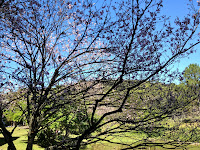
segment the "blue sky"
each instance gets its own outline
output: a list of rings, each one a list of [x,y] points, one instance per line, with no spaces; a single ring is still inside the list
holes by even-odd
[[[163,3],[164,6],[161,12],[166,15],[169,16],[171,16],[171,22],[177,16],[181,18],[186,15],[189,12],[188,7],[190,6],[186,5],[189,3],[189,0],[164,0]],[[191,54],[186,58],[180,59],[180,62],[174,64],[174,69],[179,69],[179,71],[183,71],[185,68],[186,67],[190,65],[188,64],[196,63],[200,65],[200,45],[196,47],[196,52],[192,54]],[[193,3],[196,8],[200,8],[200,6],[198,6],[197,0],[193,0]]]

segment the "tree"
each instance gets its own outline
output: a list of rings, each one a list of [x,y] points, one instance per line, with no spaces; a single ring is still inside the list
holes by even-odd
[[[200,68],[198,64],[191,64],[187,67],[186,67],[183,73],[182,81],[181,81],[183,85],[184,83],[186,89],[187,88],[191,90],[189,91],[196,91],[197,94],[200,86]],[[198,99],[197,105],[196,103],[193,107],[194,110],[196,106],[198,106],[198,110],[200,110],[199,103],[200,103],[199,99],[200,100],[198,96],[197,101]]]
[[[9,83],[10,87],[16,90],[20,87],[25,89],[24,99],[26,99],[26,119],[29,125],[27,150],[31,150],[35,137],[39,131],[43,129],[44,122],[47,127],[48,120],[59,110],[64,108],[74,102],[78,103],[82,106],[79,110],[83,111],[87,117],[87,128],[75,138],[71,138],[72,145],[68,144],[69,136],[59,144],[72,149],[78,149],[83,145],[107,139],[101,138],[97,138],[103,135],[110,135],[117,132],[123,127],[124,123],[130,123],[134,125],[133,130],[141,124],[157,121],[172,113],[179,108],[173,107],[169,112],[167,109],[157,115],[144,115],[136,120],[120,118],[110,117],[116,114],[122,114],[131,92],[149,80],[153,80],[162,79],[162,74],[168,75],[168,80],[174,75],[169,73],[168,66],[181,57],[191,53],[194,47],[200,43],[197,38],[195,39],[199,21],[199,15],[198,11],[194,10],[194,16],[189,15],[181,19],[177,18],[173,27],[167,17],[160,15],[160,11],[163,6],[161,1],[148,0],[142,1],[136,0],[130,0],[119,2],[98,1],[95,3],[92,1],[64,1],[64,0],[52,1],[40,0],[42,1],[31,0],[33,1],[24,1],[10,5],[12,12],[5,15],[0,21],[0,31],[3,38],[1,38],[1,79],[5,79]],[[100,128],[113,123],[118,123],[117,127],[103,132],[96,137],[91,134]],[[95,120],[95,116],[103,106],[106,106],[109,110],[100,114],[99,118]],[[102,85],[102,78],[112,79],[109,86]],[[120,87],[126,80],[131,80],[136,81],[133,83],[129,82],[126,86]],[[58,85],[62,85],[60,89],[56,91],[53,89]],[[127,129],[122,132],[128,132],[132,129]],[[121,92],[115,90],[121,88]]]
[[[200,86],[200,66],[197,64],[190,64],[189,66],[185,68],[183,75],[183,81],[181,81],[187,85],[187,86],[198,87]]]

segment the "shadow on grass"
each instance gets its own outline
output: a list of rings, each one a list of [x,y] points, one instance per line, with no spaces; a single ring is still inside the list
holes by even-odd
[[[0,146],[4,145],[5,144],[7,143],[5,141],[4,138],[0,137]],[[19,138],[20,137],[13,137],[13,139],[12,137],[13,141]]]
[[[23,143],[28,143],[28,140],[22,140]],[[33,144],[37,144],[37,140],[36,139],[33,143]]]

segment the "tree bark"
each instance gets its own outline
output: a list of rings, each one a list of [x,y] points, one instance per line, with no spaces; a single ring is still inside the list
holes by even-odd
[[[34,140],[36,135],[38,131],[38,126],[37,125],[38,123],[36,117],[32,116],[32,119],[30,120],[29,127],[28,139],[28,143],[26,149],[27,150],[32,150],[33,148]]]
[[[16,150],[16,148],[13,142],[12,135],[11,134],[6,128],[2,119],[3,113],[1,109],[0,110],[0,118],[1,116],[0,121],[0,127],[5,140],[8,144],[8,146],[7,150]]]
[[[31,134],[28,134],[28,143],[26,149],[27,150],[32,150],[33,148],[34,141],[35,137],[35,134],[33,133],[29,133]],[[30,132],[30,130],[28,131]]]

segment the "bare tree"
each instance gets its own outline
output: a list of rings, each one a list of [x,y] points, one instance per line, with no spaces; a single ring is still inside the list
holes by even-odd
[[[17,9],[18,13],[10,15],[1,19],[1,55],[1,69],[3,73],[2,78],[6,75],[10,83],[16,89],[22,87],[27,89],[26,104],[26,115],[29,128],[27,150],[31,150],[35,137],[39,131],[43,129],[44,123],[54,114],[59,110],[74,102],[78,103],[85,108],[86,113],[92,113],[88,116],[88,126],[77,138],[72,138],[73,144],[68,146],[73,149],[78,149],[83,145],[96,142],[91,134],[98,129],[111,123],[120,123],[117,127],[101,133],[96,138],[104,134],[108,135],[118,131],[123,123],[132,123],[137,127],[162,118],[155,115],[142,116],[142,118],[134,121],[130,119],[126,120],[114,117],[114,118],[107,119],[115,114],[123,114],[127,101],[130,97],[131,93],[144,83],[150,80],[163,79],[162,73],[167,75],[169,80],[173,74],[169,72],[168,68],[174,61],[191,53],[194,47],[200,43],[195,37],[198,28],[199,20],[199,14],[196,10],[194,16],[189,15],[181,20],[177,17],[174,28],[167,17],[159,14],[162,7],[162,1],[147,0],[143,1],[135,0],[129,0],[120,2],[116,1],[99,1],[95,3],[92,1],[67,1],[62,0],[54,1],[42,1],[26,1],[16,4],[13,9]],[[102,107],[103,106],[113,108],[108,111],[101,113],[99,119],[95,119],[95,116]],[[122,88],[121,92],[116,91],[129,79],[137,82],[128,84]],[[110,86],[105,86],[101,83],[104,78],[111,79]],[[173,111],[165,110],[158,115],[170,114],[179,107],[173,107]],[[57,91],[54,90],[57,85],[64,85]],[[62,145],[66,144],[68,139],[59,143]],[[128,132],[132,129],[127,129],[122,132]],[[107,140],[100,137],[99,140]],[[87,139],[86,143],[83,139]]]

